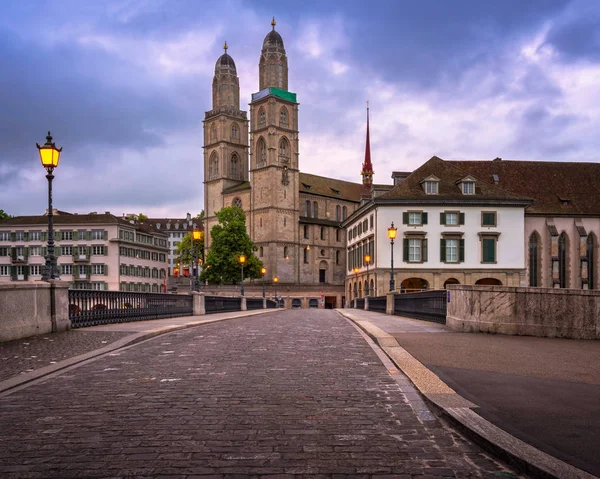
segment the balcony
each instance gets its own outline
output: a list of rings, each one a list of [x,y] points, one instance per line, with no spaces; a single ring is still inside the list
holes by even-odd
[[[27,258],[23,255],[15,255],[13,256],[12,257],[12,262],[15,263],[20,264],[24,264],[27,262]]]
[[[74,276],[74,280],[77,281],[87,281],[88,279],[88,275],[86,274],[75,274]]]
[[[85,262],[89,262],[90,259],[88,255],[84,254],[79,254],[77,255],[73,255],[73,261],[77,263]]]

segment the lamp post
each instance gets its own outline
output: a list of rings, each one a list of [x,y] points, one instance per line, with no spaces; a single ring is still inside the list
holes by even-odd
[[[367,268],[367,279],[366,292],[365,294],[368,298],[370,290],[369,287],[369,264],[371,260],[371,256],[368,254],[364,256],[364,260],[366,264]]]
[[[393,258],[393,250],[394,240],[397,234],[397,229],[392,222],[390,227],[388,229],[388,237],[391,243],[391,267],[390,288],[390,292],[394,291],[395,287],[394,275]]]
[[[241,296],[244,296],[244,265],[246,261],[246,256],[244,255],[240,255],[238,259],[238,260],[241,265]]]
[[[355,298],[358,298],[358,275],[359,269],[358,267],[354,267],[353,270],[355,274]]]
[[[265,298],[265,290],[264,275],[265,275],[267,270],[266,269],[264,266],[262,269],[261,267],[262,281],[262,297]]]
[[[276,287],[278,282],[278,277],[274,277],[273,279],[274,287],[274,295],[276,300],[277,306],[278,309],[279,307],[279,300],[277,297],[276,291]]]
[[[196,263],[196,267],[194,275],[194,289],[196,292],[199,288],[199,284],[198,280],[199,276],[199,264],[198,251],[197,247],[198,243],[197,243],[201,238],[201,233],[199,229],[194,229],[192,233],[193,240],[194,244],[194,254]]]
[[[46,143],[41,146],[36,143],[38,149],[41,162],[43,166],[47,171],[46,177],[48,181],[48,229],[47,254],[45,258],[45,265],[44,272],[42,276],[42,280],[56,280],[60,279],[57,267],[56,257],[54,253],[53,209],[52,208],[52,181],[54,177],[53,172],[58,165],[62,147],[57,149],[49,130],[46,140]]]

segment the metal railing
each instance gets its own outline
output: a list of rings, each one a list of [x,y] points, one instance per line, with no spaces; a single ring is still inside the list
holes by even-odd
[[[206,314],[216,313],[221,312],[228,312],[241,311],[241,297],[234,298],[215,296],[205,296],[205,310]]]
[[[193,314],[192,296],[187,296],[171,294],[107,291],[68,290],[69,302],[69,317],[72,327],[76,328],[107,324],[183,316],[189,316]]]
[[[267,309],[273,309],[277,308],[278,305],[277,304],[278,301],[269,299],[266,300],[266,305]]]
[[[247,299],[246,297],[246,304],[247,310],[252,310],[263,309],[263,298],[252,298],[248,297]]]
[[[411,318],[437,322],[445,325],[446,321],[447,299],[446,290],[431,290],[426,292],[394,294],[394,314]]]
[[[365,306],[365,298],[358,298],[354,301],[356,301],[355,305],[357,309],[360,309],[364,310]]]
[[[387,296],[379,296],[377,297],[368,297],[368,310],[377,312],[386,313],[387,303]]]

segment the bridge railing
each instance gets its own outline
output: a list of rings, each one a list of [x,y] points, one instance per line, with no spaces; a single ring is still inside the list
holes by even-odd
[[[221,312],[233,312],[242,310],[242,301],[241,297],[234,297],[212,296],[205,296],[205,308],[206,314],[216,313]],[[261,308],[262,306],[262,298],[261,301]]]
[[[394,314],[410,318],[426,320],[446,324],[447,300],[447,295],[446,290],[432,290],[423,292],[394,294]]]
[[[377,312],[386,313],[387,297],[385,296],[379,296],[375,297],[368,297],[368,310]]]

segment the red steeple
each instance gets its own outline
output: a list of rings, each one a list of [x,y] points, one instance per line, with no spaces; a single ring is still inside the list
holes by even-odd
[[[363,185],[368,188],[367,194],[370,194],[370,191],[372,183],[372,177],[374,173],[372,164],[371,160],[370,147],[369,122],[369,113],[368,100],[367,102],[367,126],[366,137],[365,158],[363,163],[362,168],[361,174],[363,179]],[[367,190],[367,188],[364,189]]]

